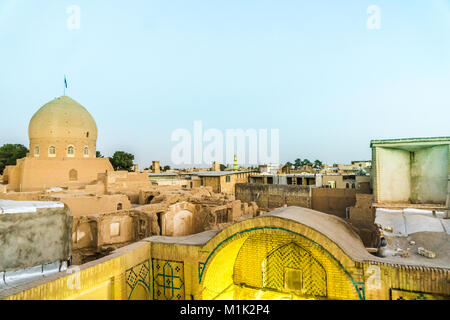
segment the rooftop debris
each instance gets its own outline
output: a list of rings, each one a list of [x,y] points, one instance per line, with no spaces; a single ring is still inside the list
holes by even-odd
[[[432,259],[436,258],[436,253],[430,250],[428,250],[422,247],[419,247],[417,252],[421,255],[426,257]]]

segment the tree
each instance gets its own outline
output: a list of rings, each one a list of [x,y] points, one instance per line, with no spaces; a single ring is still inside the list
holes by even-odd
[[[302,160],[298,158],[298,159],[295,160],[294,165],[295,169],[298,169],[302,167]]]
[[[104,158],[104,157],[101,153],[100,151],[96,151],[96,158]]]
[[[227,167],[225,165],[221,164],[220,165],[220,171],[225,171]]]
[[[312,163],[307,159],[305,159],[301,162],[302,166],[312,166]]]
[[[109,158],[110,161],[112,165],[115,170],[123,170],[132,171],[134,156],[133,154],[127,153],[123,151],[116,151],[113,156]]]
[[[323,167],[323,163],[319,160],[315,160],[313,164],[313,168],[319,169]]]
[[[172,168],[171,167],[167,165],[166,166],[165,165],[163,169],[164,171],[168,171]]]
[[[29,151],[26,147],[20,144],[6,144],[1,147],[0,148],[0,174],[3,174],[5,167],[9,165],[16,165],[16,160],[19,159],[26,157],[26,155]]]
[[[356,171],[356,175],[359,176],[366,176],[367,174],[367,172],[363,169],[360,168],[360,169]]]

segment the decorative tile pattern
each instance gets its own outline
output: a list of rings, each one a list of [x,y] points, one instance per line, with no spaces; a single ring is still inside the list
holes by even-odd
[[[205,263],[201,262],[199,262],[198,265],[198,273],[199,281],[202,277],[202,275],[205,267]]]
[[[276,249],[267,256],[263,263],[263,286],[269,288],[279,291],[286,291],[286,288],[293,289],[289,283],[296,283],[299,287],[294,289],[302,294],[314,296],[327,296],[327,292],[326,271],[318,261],[312,257],[310,253],[295,243],[289,243]],[[294,275],[299,277],[299,279],[289,279],[287,275]],[[296,270],[299,272],[292,272]]]
[[[153,259],[153,276],[154,274],[153,283],[154,293],[153,300],[185,300],[184,283],[184,266],[183,262],[169,261]]]
[[[199,283],[203,282],[211,261],[220,250],[231,242],[249,234],[261,235],[273,232],[281,232],[287,235],[292,235],[299,238],[301,242],[300,246],[312,254],[318,262],[324,269],[327,282],[327,298],[331,293],[334,298],[347,299],[356,299],[365,300],[364,288],[359,288],[351,272],[334,256],[333,252],[305,235],[285,228],[272,226],[263,226],[250,228],[237,232],[228,237],[216,245],[199,267]],[[347,281],[347,279],[351,282],[349,287],[338,285],[337,280]],[[258,274],[261,280],[262,262],[255,267],[261,270]],[[242,276],[246,278],[248,274],[244,273]],[[266,257],[267,253],[265,254],[263,260]],[[255,249],[264,247],[260,246]],[[256,283],[255,287],[259,287]],[[326,273],[330,270],[329,274]]]
[[[389,290],[390,300],[447,300],[450,298],[449,296],[441,295],[436,295],[436,294],[417,291],[406,290],[400,289],[392,289],[392,288]]]
[[[138,285],[141,285],[146,291],[147,300],[149,298],[150,288],[150,262],[151,261],[147,260],[125,271],[125,276],[127,295],[129,300],[133,298],[134,291]]]
[[[365,300],[366,299],[365,294],[365,286],[364,282],[355,282],[356,285],[360,293],[360,296],[362,296],[362,300]]]

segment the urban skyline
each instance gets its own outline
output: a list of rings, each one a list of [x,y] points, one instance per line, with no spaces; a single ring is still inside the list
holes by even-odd
[[[280,164],[297,158],[318,159],[326,163],[348,163],[353,160],[370,159],[369,140],[410,137],[448,136],[450,65],[450,9],[447,1],[414,2],[407,6],[378,0],[379,27],[371,29],[368,25],[374,17],[369,9],[375,3],[357,0],[344,5],[328,1],[318,4],[287,1],[280,5],[267,1],[232,2],[225,4],[203,1],[187,2],[136,1],[131,5],[116,1],[109,7],[85,1],[42,1],[35,3],[7,0],[0,3],[0,39],[6,48],[0,52],[3,63],[0,79],[0,101],[5,122],[0,129],[0,144],[13,143],[27,144],[26,124],[41,105],[63,94],[65,74],[69,83],[66,94],[85,106],[97,121],[99,132],[98,148],[105,156],[121,150],[133,153],[139,166],[149,166],[154,158],[171,166],[172,134],[177,128],[192,130],[194,121],[201,120],[205,127],[223,131],[230,129],[279,129],[279,145]],[[73,5],[80,9],[78,28],[68,28],[75,22]]]

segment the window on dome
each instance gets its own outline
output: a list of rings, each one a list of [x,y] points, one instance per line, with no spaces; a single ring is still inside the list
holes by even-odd
[[[84,156],[87,157],[89,156],[89,149],[90,148],[86,147],[84,149]]]
[[[55,157],[56,155],[56,148],[54,146],[50,146],[49,149],[49,156],[51,157]]]
[[[74,148],[73,146],[69,146],[67,150],[67,153],[69,157],[72,156],[74,156]]]
[[[39,151],[39,146],[35,146],[34,153],[35,157],[39,157],[39,153],[40,149]]]

